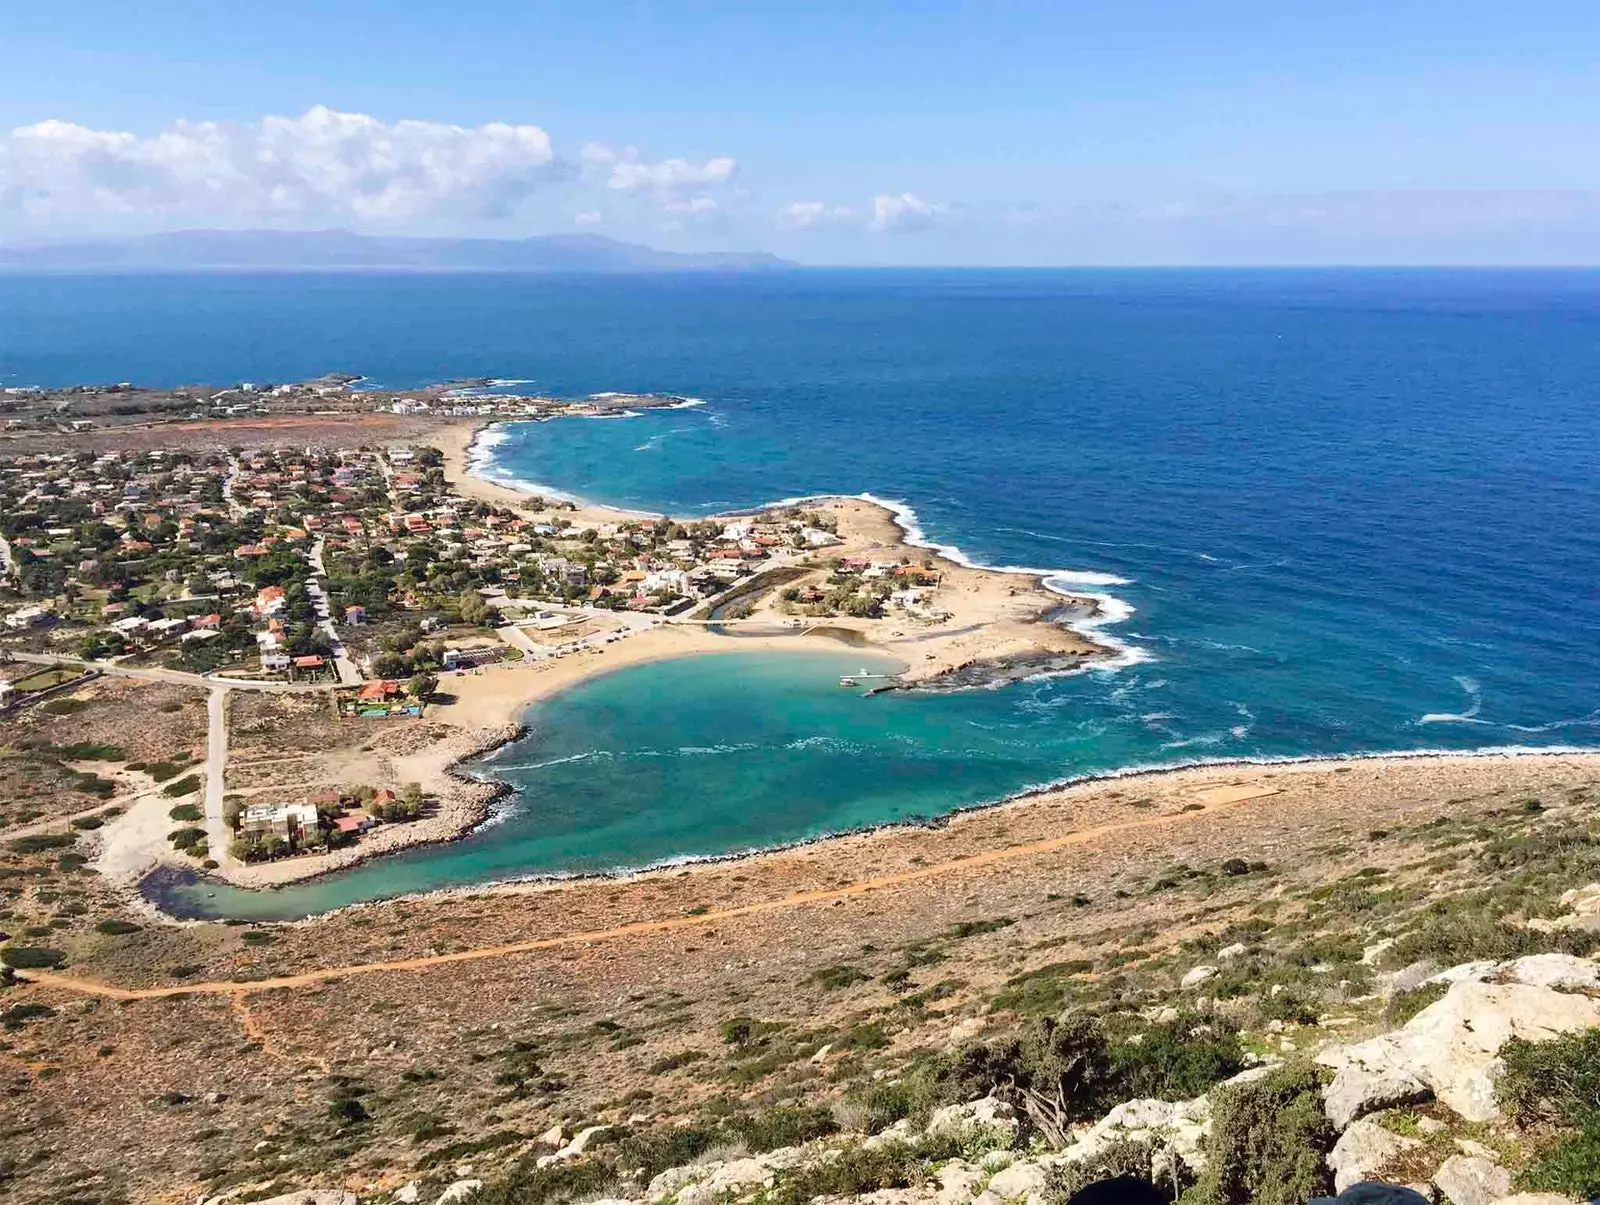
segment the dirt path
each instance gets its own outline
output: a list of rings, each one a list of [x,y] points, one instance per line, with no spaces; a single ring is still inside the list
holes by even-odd
[[[1101,825],[1026,844],[990,850],[940,863],[858,881],[838,887],[801,892],[773,899],[661,920],[635,922],[612,927],[428,956],[326,968],[293,975],[249,981],[209,981],[159,987],[125,988],[47,971],[16,971],[17,978],[37,985],[118,1000],[162,999],[194,994],[240,997],[251,993],[316,986],[361,975],[423,970],[433,967],[694,928],[729,920],[848,898],[1095,841],[1125,832],[1202,819],[1210,813],[1276,794],[1279,788],[1264,783],[1246,791],[1237,789],[1201,803],[1193,810]]]
[[[203,811],[209,855],[220,864],[230,860],[229,847],[232,838],[224,816],[225,774],[228,745],[228,688],[213,685],[208,697],[208,728]]]

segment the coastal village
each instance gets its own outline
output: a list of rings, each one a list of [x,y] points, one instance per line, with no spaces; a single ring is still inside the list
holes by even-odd
[[[1077,784],[950,817],[704,865],[569,882],[483,884],[355,905],[293,923],[177,920],[152,881],[267,888],[475,828],[500,789],[455,767],[518,736],[528,705],[616,667],[730,649],[850,650],[873,665],[843,689],[966,686],[1093,665],[1121,655],[1094,597],[1063,597],[1033,575],[975,568],[914,545],[886,507],[848,496],[693,520],[634,515],[521,492],[472,474],[474,437],[533,401],[361,394],[347,385],[208,393],[202,409],[84,419],[41,394],[0,442],[0,1083],[6,1103],[0,1191],[24,1201],[503,1203],[614,1200],[645,1205],[833,1201],[904,1205],[1060,1205],[1083,1176],[1133,1168],[1201,1205],[1235,1205],[1218,1178],[1294,1184],[1294,1202],[1364,1175],[1417,1184],[1454,1205],[1495,1205],[1514,1187],[1588,1190],[1592,1136],[1575,1087],[1545,1111],[1539,1085],[1588,1084],[1600,1028],[1598,759],[1582,754],[1211,767]],[[1029,1078],[1066,1062],[1102,1069],[1069,1092],[1029,1094]]]
[[[0,457],[0,709],[20,716],[93,698],[112,679],[186,685],[214,700],[207,745],[158,754],[148,834],[128,870],[168,861],[254,883],[283,881],[406,844],[455,835],[482,819],[494,789],[452,773],[453,764],[515,732],[517,703],[598,669],[594,655],[650,657],[767,641],[916,640],[922,665],[906,665],[902,679],[927,681],[974,666],[970,596],[996,590],[1020,623],[1061,602],[1013,579],[975,581],[977,574],[908,546],[881,508],[839,499],[691,520],[636,515],[521,493],[470,476],[469,440],[491,418],[683,405],[683,399],[614,394],[583,403],[495,395],[481,402],[464,386],[403,396],[359,393],[341,379],[299,386],[157,393],[236,420],[238,406],[318,430],[325,416],[292,413],[332,402],[428,425],[391,441],[260,438],[261,430],[228,422],[211,438],[164,439],[148,446],[35,450]],[[73,426],[82,399],[140,398],[148,416],[152,395],[123,386],[45,396],[22,391],[31,421]],[[1097,650],[1062,626],[1037,624],[1021,638],[1032,667],[1041,635],[1058,637],[1041,655],[1080,658]],[[304,757],[284,757],[285,730],[307,731]],[[170,438],[195,416],[187,410],[151,429]],[[491,717],[473,703],[483,693],[497,700]]]

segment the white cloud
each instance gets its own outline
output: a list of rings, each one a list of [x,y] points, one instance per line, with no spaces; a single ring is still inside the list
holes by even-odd
[[[726,156],[711,157],[699,165],[683,158],[668,158],[655,163],[643,162],[636,148],[628,147],[619,152],[603,144],[589,143],[581,153],[587,177],[592,180],[602,180],[608,189],[629,193],[647,193],[668,199],[703,188],[731,183],[739,171],[736,160]]]
[[[792,202],[781,210],[777,218],[780,228],[793,230],[808,229],[819,226],[846,223],[852,220],[854,215],[848,207],[831,205],[819,201]]]
[[[580,227],[594,227],[602,225],[604,220],[602,214],[596,211],[587,211],[574,214],[574,223]]]
[[[873,215],[867,225],[868,230],[883,232],[892,231],[907,231],[921,229],[930,225],[947,211],[943,204],[925,201],[909,191],[896,196],[881,194],[873,198]]]
[[[687,198],[665,202],[663,206],[666,212],[693,217],[706,217],[720,213],[722,207],[716,199],[704,194]]]
[[[539,126],[491,123],[472,128],[415,119],[386,123],[370,116],[315,106],[298,117],[266,116],[258,123],[176,122],[153,136],[95,129],[51,119],[0,135],[0,206],[55,220],[71,215],[117,214],[209,220],[350,219],[367,224],[398,221],[449,210],[479,217],[501,216],[543,184],[571,173],[554,155],[548,135]]]

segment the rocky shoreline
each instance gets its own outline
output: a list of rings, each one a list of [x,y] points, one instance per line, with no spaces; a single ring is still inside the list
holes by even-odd
[[[436,780],[434,793],[439,802],[435,811],[413,822],[382,825],[354,845],[301,859],[236,867],[226,874],[192,872],[183,867],[159,866],[143,877],[131,890],[144,912],[169,923],[197,920],[168,909],[165,889],[171,886],[210,882],[260,890],[308,882],[354,866],[364,861],[415,846],[450,843],[467,837],[492,817],[494,803],[513,792],[509,784],[466,774],[460,768],[463,763],[491,752],[526,735],[526,726],[515,724],[463,734],[436,749],[448,753],[449,761]],[[250,871],[278,871],[270,876]]]

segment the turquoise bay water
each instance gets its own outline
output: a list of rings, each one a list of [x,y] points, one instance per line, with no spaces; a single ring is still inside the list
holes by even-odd
[[[98,380],[281,380],[346,369],[398,387],[463,375],[522,378],[555,393],[662,390],[706,399],[700,408],[508,428],[489,471],[640,509],[701,514],[815,492],[868,492],[909,503],[926,534],[984,563],[1091,572],[1133,613],[1113,631],[1143,658],[1130,667],[959,695],[855,697],[836,686],[837,664],[735,656],[662,663],[609,675],[535,709],[530,736],[482,768],[517,788],[508,818],[457,845],[421,850],[261,897],[169,889],[178,907],[293,916],[357,899],[524,874],[598,869],[715,853],[947,809],[1069,776],[1195,760],[1600,744],[1600,404],[1600,274],[1584,271],[813,272],[742,278],[295,277],[11,278],[0,292],[0,385]]]

